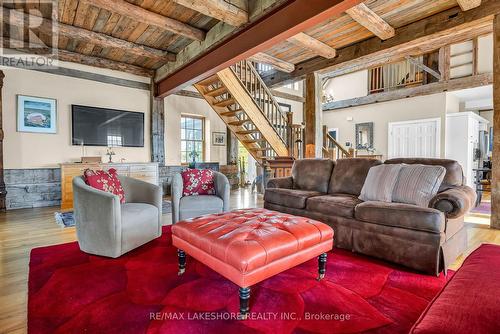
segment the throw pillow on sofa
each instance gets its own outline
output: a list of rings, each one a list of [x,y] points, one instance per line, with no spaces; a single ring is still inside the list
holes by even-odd
[[[198,169],[187,169],[181,173],[183,181],[183,196],[200,195],[214,195],[215,193],[214,174],[212,170],[206,169],[202,170]]]
[[[392,202],[393,191],[398,180],[398,178],[402,165],[398,164],[394,164],[392,165],[381,165],[370,168],[359,197],[360,200],[365,201],[371,201]]]
[[[120,181],[118,178],[116,170],[112,168],[107,171],[101,170],[96,170],[86,169],[84,172],[84,180],[86,184],[96,189],[112,193],[119,196],[120,200],[120,203],[125,203],[125,193],[123,189]]]
[[[404,164],[401,169],[399,175],[393,194],[393,202],[417,205],[423,207],[428,207],[430,201],[437,193],[446,173],[446,169],[442,166],[414,164],[410,165]]]

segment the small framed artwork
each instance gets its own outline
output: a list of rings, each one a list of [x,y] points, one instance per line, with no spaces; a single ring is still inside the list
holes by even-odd
[[[222,132],[212,132],[212,145],[217,146],[225,146],[226,144],[226,133]]]
[[[55,134],[57,131],[57,103],[55,99],[34,97],[31,96],[17,95],[17,132],[25,132],[44,133]]]

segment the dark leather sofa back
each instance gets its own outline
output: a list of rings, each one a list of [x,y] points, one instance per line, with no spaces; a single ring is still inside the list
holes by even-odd
[[[331,177],[329,186],[328,193],[338,193],[349,194],[358,196],[361,192],[363,186],[369,170],[372,167],[382,164],[381,160],[364,158],[348,158],[344,159],[338,159],[337,161]]]
[[[464,178],[462,168],[460,164],[457,161],[448,159],[424,158],[396,158],[394,159],[390,159],[385,161],[386,164],[402,164],[400,163],[409,164],[438,165],[442,166],[446,169],[446,173],[443,181],[440,187],[439,192],[458,186],[462,186],[464,182]]]
[[[334,161],[327,159],[302,159],[300,160],[296,160],[293,165],[292,170],[293,185],[294,189],[317,191],[327,193],[329,181],[334,167]]]

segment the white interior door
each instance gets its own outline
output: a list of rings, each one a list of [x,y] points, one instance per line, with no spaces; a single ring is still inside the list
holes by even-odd
[[[441,118],[400,122],[395,122],[389,123],[389,135],[388,142],[389,150],[388,154],[389,158],[410,157],[415,157],[436,158],[440,157],[440,140]]]

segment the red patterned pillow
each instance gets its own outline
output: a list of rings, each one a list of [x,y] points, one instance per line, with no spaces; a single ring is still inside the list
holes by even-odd
[[[215,194],[214,175],[214,171],[207,169],[202,170],[198,169],[187,169],[181,173],[183,181],[183,196],[200,195],[211,195]]]
[[[112,168],[107,171],[101,170],[96,170],[86,169],[84,172],[84,177],[86,184],[96,189],[101,190],[118,195],[120,199],[120,203],[125,203],[125,194],[120,181],[117,176],[117,173],[115,169]]]

